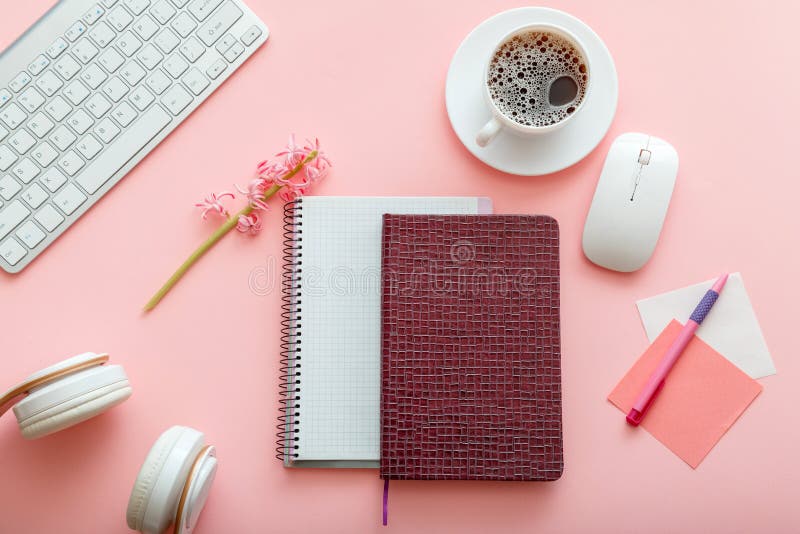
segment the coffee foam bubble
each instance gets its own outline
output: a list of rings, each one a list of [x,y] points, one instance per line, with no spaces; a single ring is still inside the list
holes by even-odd
[[[545,31],[530,31],[513,37],[500,46],[490,62],[487,83],[491,97],[500,111],[510,119],[524,126],[542,127],[558,123],[574,112],[585,97],[588,79],[586,60],[571,42],[557,34]],[[550,86],[556,79],[568,77],[574,81],[574,85],[567,82],[576,92],[575,98],[563,105],[552,105],[550,99]]]

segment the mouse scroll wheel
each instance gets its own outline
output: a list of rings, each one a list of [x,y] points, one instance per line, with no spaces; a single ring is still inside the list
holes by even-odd
[[[651,157],[652,152],[646,149],[641,149],[639,155],[638,159],[638,163],[642,165],[649,165]]]

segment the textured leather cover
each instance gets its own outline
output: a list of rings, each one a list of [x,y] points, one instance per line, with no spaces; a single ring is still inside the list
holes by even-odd
[[[385,215],[383,230],[381,457],[380,475],[387,479],[558,480],[563,467],[561,400],[559,291],[559,238],[557,221],[545,216],[482,215]]]

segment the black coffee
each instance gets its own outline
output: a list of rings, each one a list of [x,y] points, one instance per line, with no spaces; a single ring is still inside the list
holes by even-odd
[[[586,60],[576,47],[568,40],[554,33],[543,31],[531,31],[512,37],[499,48],[491,60],[487,82],[492,99],[503,114],[521,125],[541,127],[558,123],[575,111],[585,96],[588,79]]]

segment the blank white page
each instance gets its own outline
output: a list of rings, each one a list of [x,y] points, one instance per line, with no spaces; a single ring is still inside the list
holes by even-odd
[[[382,215],[386,213],[409,214],[471,214],[491,211],[488,199],[469,198],[361,197],[308,197],[302,199],[302,272],[299,291],[301,356],[300,392],[298,425],[297,460],[380,460],[380,405],[381,257]]]

